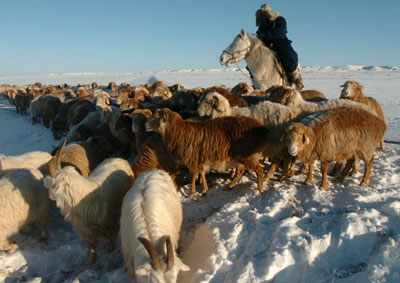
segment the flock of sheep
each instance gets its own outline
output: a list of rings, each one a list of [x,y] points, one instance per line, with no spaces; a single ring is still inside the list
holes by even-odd
[[[119,235],[121,239],[121,248],[129,277],[140,281],[175,282],[179,272],[189,269],[176,254],[182,219],[181,201],[177,191],[179,187],[174,178],[178,175],[190,175],[190,200],[196,196],[196,181],[199,176],[203,195],[208,191],[206,175],[209,171],[231,172],[232,181],[225,187],[229,191],[239,182],[246,170],[256,172],[258,193],[263,193],[265,184],[275,173],[279,166],[283,165],[280,181],[293,175],[296,161],[302,164],[301,171],[309,170],[305,183],[312,184],[314,162],[320,160],[322,177],[320,189],[328,189],[327,177],[329,164],[336,162],[330,173],[339,181],[358,171],[361,159],[365,163],[364,175],[359,185],[366,186],[369,181],[375,148],[379,144],[384,149],[383,139],[386,129],[385,118],[378,101],[362,94],[363,87],[354,81],[345,81],[339,99],[327,100],[323,94],[314,90],[300,91],[286,86],[275,86],[265,91],[254,90],[248,83],[240,83],[231,89],[222,86],[188,89],[179,84],[168,86],[159,80],[153,84],[131,86],[127,84],[102,86],[96,84],[75,86],[63,85],[58,86],[35,84],[22,87],[5,85],[0,86],[0,93],[22,114],[29,114],[31,123],[42,123],[47,128],[51,128],[54,138],[61,141],[52,153],[35,151],[16,156],[0,156],[0,239],[0,250],[11,250],[19,246],[9,238],[27,225],[35,224],[40,231],[40,240],[48,240],[47,227],[51,218],[51,200],[55,202],[61,213],[74,227],[89,249],[89,264],[96,262],[96,248],[100,237],[104,238],[110,251],[114,249]]]

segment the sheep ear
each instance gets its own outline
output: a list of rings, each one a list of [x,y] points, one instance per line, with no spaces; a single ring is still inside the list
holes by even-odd
[[[176,268],[176,270],[187,271],[191,270],[190,269],[190,267],[186,265],[177,257],[176,260],[175,264]]]
[[[345,85],[344,84],[339,87],[342,87],[342,89]]]
[[[243,29],[243,27],[240,32],[240,34],[242,37],[246,35],[246,33]]]

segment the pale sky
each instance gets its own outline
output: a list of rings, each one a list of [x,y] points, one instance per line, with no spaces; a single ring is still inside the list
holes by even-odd
[[[14,0],[0,2],[0,63],[0,76],[52,73],[81,72],[133,72],[187,69],[221,68],[218,60],[222,50],[230,44],[241,28],[250,33],[255,33],[257,29],[255,25],[255,11],[266,1],[214,0],[193,1],[189,0],[149,1],[61,0]],[[370,65],[382,66],[400,65],[400,22],[398,14],[400,10],[400,1],[396,0],[373,1],[369,0],[337,0],[333,1],[309,0],[276,0],[268,2],[274,10],[279,11],[286,18],[288,26],[288,36],[299,56],[299,62],[304,66]]]

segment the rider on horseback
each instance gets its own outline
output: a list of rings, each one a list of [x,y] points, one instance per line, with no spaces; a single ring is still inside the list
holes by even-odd
[[[287,75],[290,83],[295,85],[297,89],[303,89],[303,82],[301,77],[300,68],[298,65],[298,55],[292,47],[291,42],[286,36],[287,30],[285,18],[278,12],[273,12],[269,5],[270,4],[264,4],[256,12],[256,26],[259,27],[256,33],[258,38],[259,38],[263,41],[265,45],[271,48],[276,52]]]

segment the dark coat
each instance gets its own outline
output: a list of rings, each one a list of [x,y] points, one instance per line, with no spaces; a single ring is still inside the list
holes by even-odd
[[[271,47],[277,54],[287,74],[294,71],[298,64],[298,55],[292,47],[291,42],[286,36],[287,32],[287,27],[285,17],[279,16],[273,21],[268,20],[262,24],[260,26],[256,33],[258,38],[259,38],[263,41],[265,45]]]

